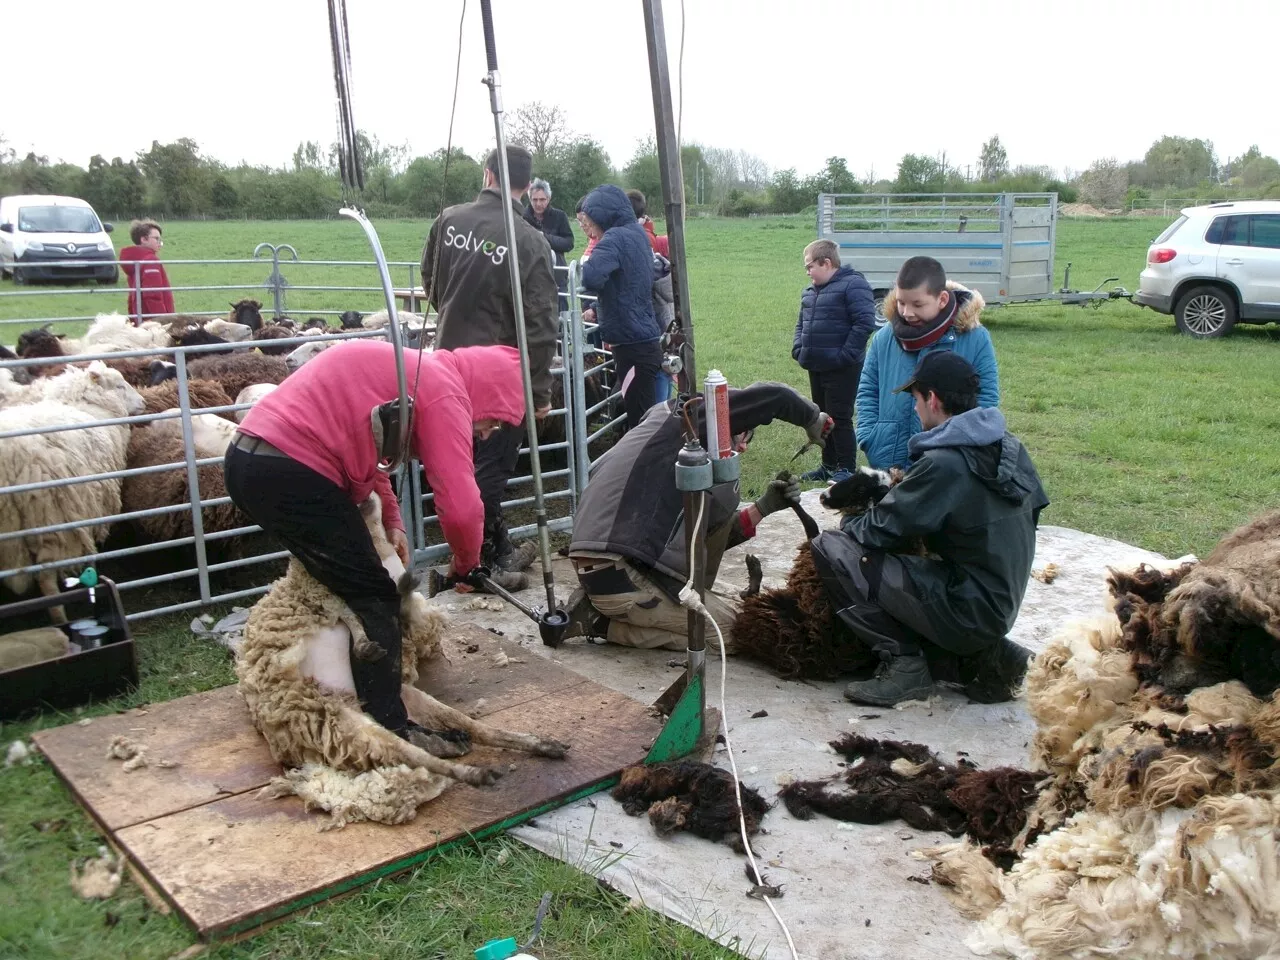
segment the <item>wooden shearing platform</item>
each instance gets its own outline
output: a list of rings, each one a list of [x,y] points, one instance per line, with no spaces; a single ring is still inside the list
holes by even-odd
[[[433,663],[420,685],[444,702],[501,727],[557,737],[572,744],[566,760],[554,760],[477,747],[463,762],[512,767],[494,787],[479,788],[457,783],[419,809],[416,820],[400,826],[360,823],[321,833],[327,814],[305,812],[299,799],[258,800],[257,791],[281,771],[252,725],[234,686],[36,733],[33,738],[82,805],[146,880],[207,940],[237,936],[298,909],[417,864],[443,848],[492,833],[603,787],[626,765],[642,761],[662,726],[650,708],[476,627],[457,624],[442,645],[450,661]],[[122,761],[107,757],[109,743],[119,735],[145,747],[149,764],[126,773]]]

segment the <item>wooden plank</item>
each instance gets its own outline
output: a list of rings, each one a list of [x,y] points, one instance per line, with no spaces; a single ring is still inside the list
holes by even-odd
[[[261,786],[280,771],[251,722],[244,704],[233,685],[180,699],[35,733],[33,739],[74,793],[104,827],[114,830]],[[166,768],[153,764],[126,773],[122,761],[106,757],[109,744],[119,734],[145,746],[149,759],[174,761],[178,766]]]
[[[530,811],[536,811],[614,776],[623,766],[640,761],[661,727],[646,706],[587,680],[568,689],[518,704],[485,718],[499,726],[557,736],[573,744],[567,759],[561,761],[477,748],[466,762],[515,766],[495,786],[480,789],[457,783],[421,809],[416,820],[404,825],[352,824],[338,831],[318,832],[326,816],[306,813],[297,799],[259,800],[254,793],[240,794],[118,830],[117,840],[203,938],[233,935],[311,903],[420,862],[439,846],[477,835]]]
[[[281,771],[253,726],[234,684],[219,689],[144,708],[39,732],[33,737],[63,779],[106,829],[117,829],[259,787]],[[451,662],[440,659],[428,665],[418,685],[446,703],[479,718],[586,682],[584,678],[472,624],[453,624],[441,647]],[[177,762],[173,769],[152,765],[125,772],[121,761],[107,758],[108,745],[119,734],[145,746],[150,758]]]
[[[444,703],[477,718],[485,717],[519,704],[584,683],[586,678],[473,624],[460,623],[452,625],[441,647],[449,662],[439,659],[426,665],[417,685]],[[507,665],[498,666],[504,657]]]

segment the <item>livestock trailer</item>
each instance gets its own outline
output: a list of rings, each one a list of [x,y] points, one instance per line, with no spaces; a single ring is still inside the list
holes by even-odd
[[[1120,291],[1079,293],[1053,287],[1058,203],[1057,193],[823,194],[818,195],[817,236],[837,243],[842,261],[863,273],[880,301],[893,286],[901,263],[916,255],[932,256],[943,264],[948,278],[980,292],[989,304],[1015,303],[1050,299],[1076,303],[1127,295]]]

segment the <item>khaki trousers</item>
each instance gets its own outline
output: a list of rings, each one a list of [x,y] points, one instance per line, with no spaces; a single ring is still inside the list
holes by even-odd
[[[688,645],[688,610],[672,600],[644,574],[624,560],[619,560],[614,565],[624,572],[636,589],[626,592],[598,595],[588,592],[591,603],[597,612],[609,619],[607,638],[612,643],[639,648],[684,651]],[[735,590],[731,585],[718,580],[706,594],[704,605],[724,636],[727,655],[735,652],[731,630],[738,611]],[[719,651],[718,637],[710,624],[706,624],[706,644],[708,650]]]

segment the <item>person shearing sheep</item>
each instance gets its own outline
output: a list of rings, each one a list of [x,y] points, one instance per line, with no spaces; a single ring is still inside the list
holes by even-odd
[[[398,619],[401,599],[379,558],[358,506],[373,491],[380,496],[384,529],[406,567],[411,565],[408,541],[388,476],[377,469],[378,443],[373,434],[374,408],[398,397],[393,345],[364,339],[342,344],[317,356],[252,408],[229,445],[224,466],[228,494],[236,505],[284,545],[312,576],[344,601],[361,621],[368,638],[382,653],[350,660],[357,695],[364,710],[382,725],[407,739],[415,732],[400,697],[401,634]],[[489,346],[428,353],[405,366],[413,401],[410,453],[421,462],[433,492],[441,528],[453,552],[453,574],[465,575],[479,565],[485,515],[473,465],[473,440],[486,438],[505,424],[520,425],[525,416],[519,352],[508,346]]]

